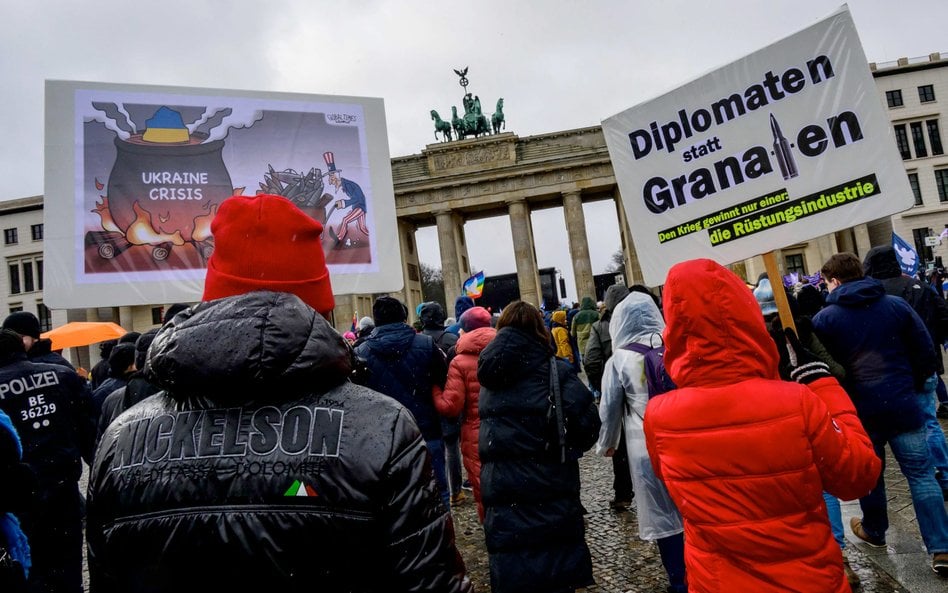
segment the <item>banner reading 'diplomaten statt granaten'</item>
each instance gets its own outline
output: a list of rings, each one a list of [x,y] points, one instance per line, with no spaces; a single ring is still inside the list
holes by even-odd
[[[647,285],[661,285],[669,268],[678,262],[703,256],[727,264],[909,209],[914,202],[891,130],[848,9],[844,7],[818,23],[661,96],[604,120],[603,129],[638,257]]]

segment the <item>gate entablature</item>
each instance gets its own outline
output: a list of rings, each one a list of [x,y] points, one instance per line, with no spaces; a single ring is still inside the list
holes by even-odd
[[[409,219],[421,225],[434,223],[433,209],[448,209],[465,216],[479,217],[507,212],[507,201],[525,199],[532,206],[560,205],[564,193],[582,191],[584,199],[615,196],[615,180],[601,128],[596,126],[557,133],[521,138],[510,132],[481,138],[430,145],[420,154],[392,159],[392,165],[397,217]]]

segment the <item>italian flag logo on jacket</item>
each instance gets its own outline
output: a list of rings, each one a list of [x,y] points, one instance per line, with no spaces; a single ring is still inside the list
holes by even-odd
[[[294,480],[291,486],[285,491],[284,496],[292,496],[315,497],[319,495],[311,486],[304,484],[298,480]]]

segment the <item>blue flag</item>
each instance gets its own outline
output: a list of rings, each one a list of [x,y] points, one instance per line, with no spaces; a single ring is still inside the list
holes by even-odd
[[[914,248],[895,233],[893,231],[892,236],[892,243],[901,269],[904,274],[914,277],[918,270],[918,254]]]

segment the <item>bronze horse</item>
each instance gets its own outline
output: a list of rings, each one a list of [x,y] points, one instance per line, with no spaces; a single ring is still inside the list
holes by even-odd
[[[492,115],[491,121],[494,135],[500,133],[502,126],[505,130],[505,119],[503,111],[504,98],[499,98],[496,105],[496,110]]]
[[[436,141],[438,138],[438,133],[441,132],[443,141],[452,141],[451,124],[452,123],[442,120],[436,110],[431,110],[430,114],[435,123],[435,130],[434,132]]]

